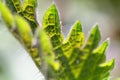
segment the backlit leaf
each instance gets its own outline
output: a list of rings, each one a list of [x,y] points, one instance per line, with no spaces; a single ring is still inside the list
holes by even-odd
[[[12,14],[5,4],[3,4],[0,0],[0,11],[2,18],[6,24],[7,24],[10,29],[13,27],[14,22],[14,18]]]

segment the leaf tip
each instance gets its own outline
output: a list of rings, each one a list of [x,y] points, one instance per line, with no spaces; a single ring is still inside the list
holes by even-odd
[[[108,46],[110,43],[110,38],[107,38],[105,41],[105,42]]]
[[[100,40],[101,38],[101,33],[100,35],[99,25],[96,23],[93,28],[92,31],[96,33],[99,38]]]
[[[56,6],[54,2],[50,5],[49,9],[56,9]]]
[[[81,21],[79,20],[77,20],[76,23],[80,25],[81,25]]]
[[[113,70],[115,63],[115,59],[111,59],[111,60],[100,65],[102,67],[108,66],[110,71],[112,68]]]
[[[78,20],[74,23],[73,28],[77,29],[77,31],[82,32],[82,28],[80,20]]]
[[[99,25],[96,23],[93,27],[93,29],[99,30]]]
[[[111,69],[113,69],[115,65],[115,59],[113,59],[108,62],[111,67]]]

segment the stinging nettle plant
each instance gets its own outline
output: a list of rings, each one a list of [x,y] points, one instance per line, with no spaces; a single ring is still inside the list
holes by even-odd
[[[61,26],[59,18],[59,15],[55,4],[53,4],[48,8],[44,14],[43,19],[41,25],[42,28],[38,27],[40,26],[37,21],[36,16],[35,10],[37,6],[37,1],[35,0],[25,0],[22,2],[19,0],[6,0],[5,3],[6,1],[5,5],[1,0],[0,3],[0,12],[3,20],[8,27],[10,31],[23,46],[30,55],[38,68],[44,75],[46,79],[47,80],[109,80],[110,78],[110,73],[114,66],[114,59],[111,60],[107,62],[105,62],[106,58],[106,54],[105,53],[107,48],[109,44],[109,40],[105,40],[100,46],[99,43],[101,39],[100,31],[99,30],[98,25],[95,25],[90,32],[87,40],[85,44],[84,41],[84,33],[82,32],[82,28],[81,24],[79,20],[76,21],[68,35],[66,39],[64,39],[64,37],[61,31]]]

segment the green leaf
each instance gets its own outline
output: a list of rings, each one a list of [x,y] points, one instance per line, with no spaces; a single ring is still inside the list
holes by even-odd
[[[100,80],[108,80],[110,76],[110,71],[113,69],[115,61],[113,58],[111,61],[110,59],[110,61],[99,65],[95,70],[93,74],[94,75],[92,79],[90,80],[97,80],[95,79]]]
[[[105,53],[107,49],[107,48],[109,45],[109,39],[107,40],[97,48],[93,51],[93,55],[94,54],[100,55],[97,57],[100,57],[98,61],[97,62],[98,64],[104,62],[105,60],[106,55],[105,57],[106,54]]]
[[[49,37],[44,30],[40,30],[39,33],[39,42],[41,47],[42,45],[41,49],[42,47],[43,51],[45,51],[47,54],[48,55],[54,54],[53,53],[52,49],[53,51],[52,45],[50,41]]]
[[[112,68],[110,68],[111,66],[113,67],[114,60],[108,68],[108,70],[106,70],[106,74],[100,73],[96,78],[94,72],[95,73],[98,69],[105,71],[101,67],[101,69],[99,68],[102,62],[103,65],[104,64],[108,65],[111,63],[104,63],[105,61],[105,53],[108,46],[108,42],[110,42],[107,40],[101,45],[98,47],[96,46],[98,46],[101,39],[100,31],[99,30],[98,25],[94,25],[96,26],[91,30],[87,41],[86,40],[86,45],[84,45],[86,47],[83,47],[84,42],[84,35],[82,31],[82,27],[79,21],[76,22],[73,26],[69,34],[68,35],[67,39],[63,42],[62,33],[61,35],[60,25],[59,16],[56,8],[54,4],[50,6],[45,13],[43,20],[42,26],[45,31],[46,31],[50,38],[51,42],[52,43],[54,52],[56,56],[56,59],[59,60],[60,64],[61,64],[59,69],[57,73],[58,73],[58,80],[99,80],[107,80],[109,79],[109,75]],[[104,75],[104,77],[101,77],[101,75]],[[100,78],[97,79],[97,77],[98,77]],[[59,38],[58,36],[59,34]]]
[[[72,52],[74,48],[78,48],[82,46],[84,43],[84,33],[82,31],[82,27],[80,21],[78,20],[79,21],[75,21],[77,22],[73,25],[71,30],[68,36],[67,35],[67,39],[63,42],[62,50],[63,48],[64,54],[67,55],[65,56],[69,58],[72,54]],[[74,54],[74,53],[73,52],[73,54]]]
[[[25,0],[22,7],[22,12],[24,17],[28,20],[29,20],[33,22],[35,22],[35,4],[36,0]]]
[[[70,43],[71,46],[75,47],[79,47],[83,45],[84,43],[84,35],[82,31],[82,27],[80,21],[79,20],[77,21],[76,22],[72,27],[72,29],[69,34],[65,42],[66,43]]]
[[[42,27],[47,33],[51,39],[52,44],[54,48],[61,46],[63,40],[63,36],[61,32],[60,25],[61,27],[60,22],[58,12],[56,7],[55,4],[52,4],[47,10],[44,15],[42,25]]]
[[[55,56],[53,52],[53,48],[48,35],[47,34],[44,30],[40,30],[39,35],[39,45],[41,46],[42,50],[43,51],[47,54],[43,54],[46,56],[44,58],[48,63],[49,64],[53,67],[53,69],[57,71],[58,70],[60,66],[59,62],[55,61]]]
[[[7,6],[13,14],[18,12],[16,10],[16,9],[13,2],[11,1],[13,0],[4,0]]]
[[[59,15],[56,7],[55,4],[52,4],[47,10],[44,15],[42,23],[42,27],[47,33],[50,38],[52,44],[56,57],[57,61],[58,59],[60,63],[60,68],[58,69],[62,69],[57,72],[59,74],[57,79],[59,80],[64,79],[66,80],[69,76],[69,80],[74,80],[73,74],[71,74],[71,71],[69,66],[68,61],[65,55],[64,54],[62,49],[63,37],[60,27],[61,26],[60,24]],[[64,74],[61,73],[63,72],[67,72],[68,73]],[[63,75],[61,77],[61,74]]]
[[[104,57],[106,57],[104,55],[106,54],[104,54],[106,50],[108,45],[108,41],[105,41],[105,42],[91,53],[83,53],[85,54],[89,54],[85,56],[87,56],[83,63],[83,66],[80,73],[82,74],[79,74],[79,78],[80,80],[84,78],[84,80],[89,80],[87,79],[92,80],[93,80],[92,77],[93,76],[95,76],[93,74],[96,68],[101,62],[105,61]]]
[[[98,25],[95,25],[95,26],[90,32],[87,42],[85,47],[86,51],[91,51],[98,46],[99,42],[101,38],[100,32],[98,28]],[[89,50],[86,49],[89,48]]]
[[[38,52],[38,48],[35,46],[36,47],[32,46],[33,36],[33,34],[31,29],[30,26],[25,19],[19,16],[16,16],[16,22],[18,34],[20,35],[21,39],[23,42],[24,47],[28,49],[27,50],[30,54],[36,64],[39,69],[41,64],[40,58]]]
[[[12,29],[10,28],[13,28],[14,20],[14,18],[12,14],[5,4],[3,4],[0,0],[0,11],[2,18],[8,27],[8,28]]]
[[[25,2],[29,3],[35,7],[37,6],[37,0],[24,0],[24,3],[27,3]]]
[[[35,15],[35,9],[37,4],[37,0],[24,0],[23,6],[21,8],[19,0],[12,0],[13,4],[12,3],[18,14],[20,11],[20,15],[23,17],[17,16],[15,17],[15,21],[13,16],[9,10],[4,4],[0,2],[0,11],[3,18],[3,19],[9,27],[11,29],[13,26],[17,26],[15,30],[17,35],[19,35],[19,38],[22,43],[27,51],[28,51],[39,69],[42,70],[42,67],[44,67],[44,62],[46,61],[48,66],[52,67],[52,70],[48,68],[49,77],[48,79],[67,80],[109,80],[111,70],[113,69],[114,65],[114,59],[107,62],[105,62],[106,58],[106,51],[109,44],[109,40],[104,41],[99,47],[99,43],[101,39],[100,31],[99,30],[98,25],[94,25],[96,26],[91,30],[88,38],[85,45],[84,44],[84,33],[82,32],[82,28],[81,24],[79,20],[72,26],[71,30],[66,39],[67,40],[62,40],[64,39],[61,31],[61,26],[59,18],[59,15],[56,7],[53,3],[47,10],[44,15],[42,23],[42,29],[38,30],[39,32],[39,38],[35,38],[34,35],[35,29],[37,34],[38,33],[36,28],[38,24],[37,23]],[[33,41],[34,39],[38,39],[39,45],[38,43],[39,47],[35,45],[33,47]],[[54,75],[49,72],[55,72]],[[38,49],[39,51],[40,54],[38,54]],[[5,16],[8,15],[10,16]]]
[[[20,0],[12,0],[12,2],[16,10],[16,11],[18,14],[21,13],[21,5]]]
[[[22,7],[22,14],[24,18],[28,21],[31,26],[32,31],[35,32],[35,28],[36,29],[38,25],[35,15],[36,17],[35,8],[36,10],[37,0],[25,0]]]
[[[32,43],[33,36],[30,26],[22,17],[18,16],[16,16],[16,19],[17,29],[21,38],[23,39],[23,41],[28,48],[30,48]]]

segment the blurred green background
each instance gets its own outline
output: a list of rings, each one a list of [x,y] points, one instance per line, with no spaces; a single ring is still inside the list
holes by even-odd
[[[110,38],[110,45],[107,52],[107,60],[111,60],[109,59],[114,58],[116,59],[116,62],[115,67],[111,74],[111,80],[116,80],[116,78],[120,77],[120,34],[120,0],[38,0],[38,7],[36,12],[37,14],[37,19],[41,24],[43,15],[46,9],[47,8],[54,2],[57,6],[60,13],[60,18],[62,26],[62,30],[65,36],[66,36],[74,22],[79,19],[80,20],[83,27],[83,31],[85,32],[85,36],[87,37],[88,33],[94,24],[98,24],[101,31],[102,39],[101,44],[105,39]],[[4,21],[3,23],[0,16],[0,80],[44,80],[44,78],[42,75],[35,66],[33,62],[30,57],[17,41],[11,34],[6,27],[4,23]]]

